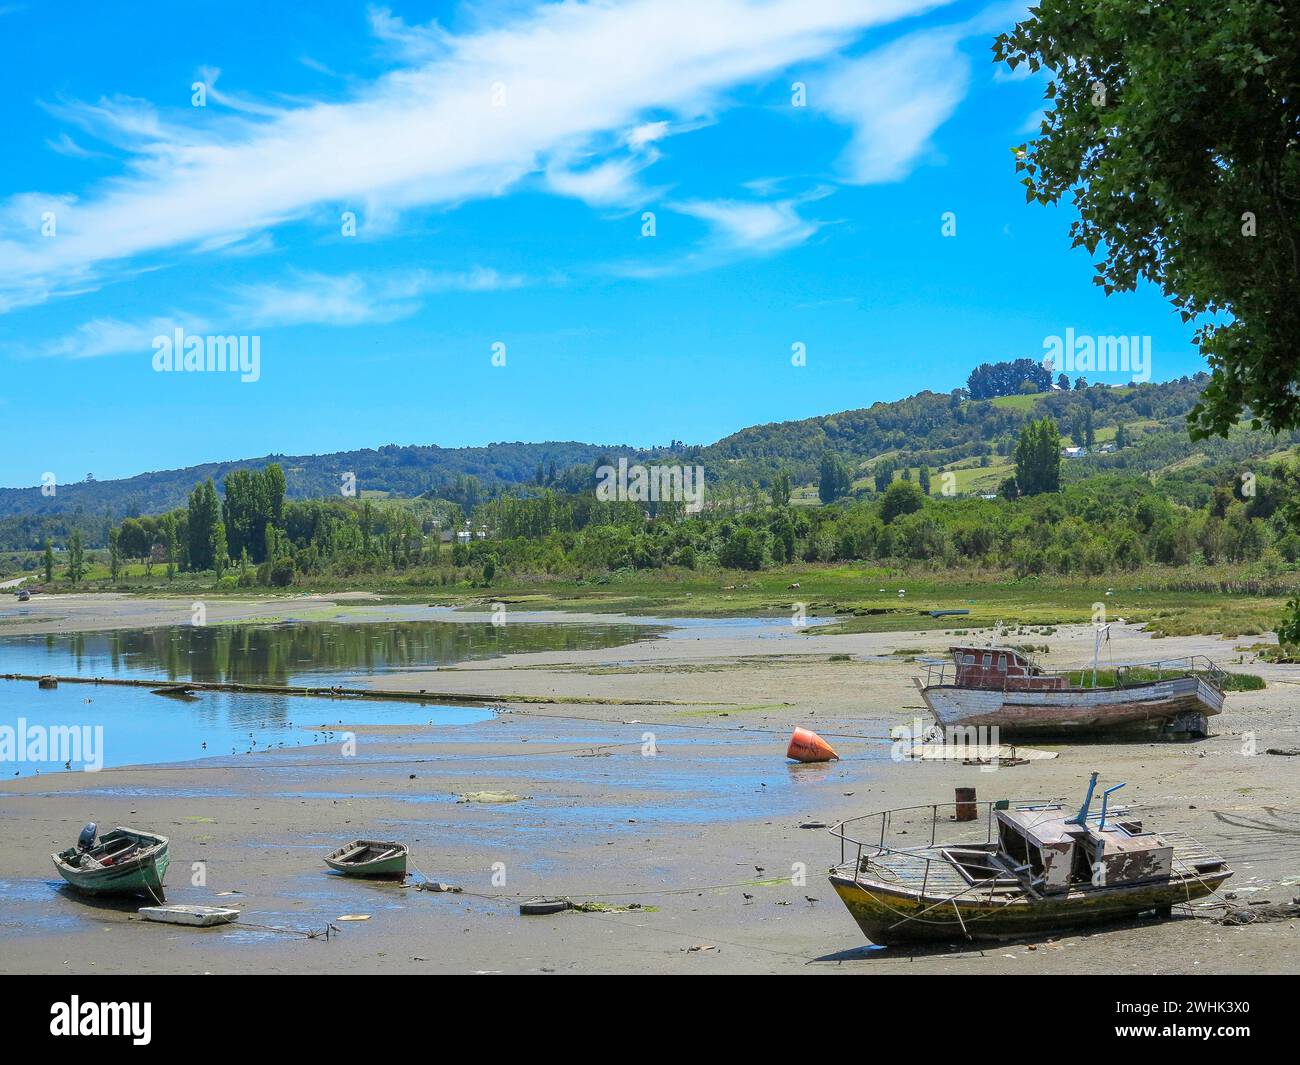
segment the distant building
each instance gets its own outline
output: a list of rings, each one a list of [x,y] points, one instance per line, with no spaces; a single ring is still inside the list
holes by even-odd
[[[1062,457],[1072,459],[1086,456],[1088,453],[1087,447],[1075,446],[1071,446],[1060,449]]]

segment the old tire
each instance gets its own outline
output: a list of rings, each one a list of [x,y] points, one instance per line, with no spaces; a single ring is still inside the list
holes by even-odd
[[[572,906],[567,900],[559,899],[532,899],[521,903],[519,908],[521,915],[549,915],[559,913],[568,909]]]

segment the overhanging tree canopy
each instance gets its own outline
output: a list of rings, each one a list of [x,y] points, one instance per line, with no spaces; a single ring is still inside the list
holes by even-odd
[[[1226,0],[1220,3],[1142,0],[1040,0],[1027,19],[995,40],[996,60],[1053,72],[1046,94],[1051,103],[1039,137],[1017,149],[1017,165],[1031,201],[1055,204],[1068,193],[1081,214],[1070,230],[1075,245],[1100,254],[1097,282],[1111,291],[1130,291],[1142,277],[1159,286],[1186,320],[1200,319],[1196,337],[1213,377],[1188,420],[1193,438],[1225,434],[1248,409],[1256,426],[1279,430],[1300,425],[1300,61],[1300,5],[1276,0]]]

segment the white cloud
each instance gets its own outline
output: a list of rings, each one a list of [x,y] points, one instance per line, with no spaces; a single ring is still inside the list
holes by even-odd
[[[365,276],[357,274],[333,275],[301,273],[286,281],[236,287],[223,308],[206,315],[182,312],[131,321],[114,318],[96,318],[35,349],[16,350],[13,354],[77,359],[150,352],[154,337],[171,334],[179,327],[189,334],[246,333],[265,328],[307,325],[353,326],[397,321],[418,311],[425,296],[448,292],[485,292],[518,287],[528,282],[522,275],[502,274],[490,268],[477,267],[463,272],[416,271],[399,275]]]
[[[434,20],[424,26],[412,26],[386,8],[372,5],[367,9],[368,20],[373,36],[389,48],[390,52],[408,62],[419,62],[445,54],[454,47],[454,39]]]
[[[292,282],[242,286],[236,290],[236,302],[228,314],[255,327],[313,324],[354,325],[390,322],[409,316],[419,310],[424,296],[441,292],[480,292],[517,287],[527,282],[518,275],[503,275],[492,269],[476,268],[465,273],[418,271],[408,274],[374,277],[352,274],[333,276],[317,274],[298,274]]]
[[[634,150],[639,150],[661,139],[667,135],[669,130],[669,122],[661,120],[661,121],[650,122],[639,125],[629,132],[627,136],[627,144]]]
[[[305,67],[313,71],[336,79],[339,75],[327,65],[315,59],[309,55],[303,55],[299,57],[299,62]]]
[[[104,153],[95,152],[85,149],[69,136],[65,131],[56,138],[47,139],[45,143],[52,150],[59,154],[77,158],[90,158],[100,156]]]
[[[676,201],[665,204],[669,210],[699,219],[709,226],[709,235],[686,254],[675,253],[668,259],[625,261],[605,266],[605,271],[616,276],[646,280],[710,269],[750,256],[773,254],[802,244],[818,232],[824,223],[806,219],[798,212],[801,206],[829,195],[833,190],[820,186],[798,197],[769,201],[727,199]]]
[[[84,323],[39,350],[41,355],[74,359],[93,358],[126,353],[149,354],[155,337],[172,334],[178,326],[192,333],[208,333],[209,326],[205,319],[193,315],[175,314],[132,322],[114,318],[97,318]]]
[[[1023,63],[1013,69],[1003,64],[996,65],[993,74],[993,81],[1000,83],[1007,83],[1023,81],[1036,76],[1044,76],[1047,72],[1047,68],[1043,68],[1038,72],[1031,72],[1027,63]]]
[[[1046,109],[1038,108],[1031,113],[1017,130],[1019,134],[1030,136],[1039,136],[1042,132],[1041,127],[1046,118],[1047,113]]]
[[[275,246],[274,240],[268,232],[252,235],[222,235],[200,243],[195,250],[201,253],[216,253],[232,257],[246,257],[259,255],[269,251]]]
[[[553,161],[643,125],[646,113],[698,117],[729,89],[833,53],[865,30],[945,3],[938,0],[631,0],[627,3],[549,4],[501,25],[454,36],[434,24],[413,29],[381,9],[371,12],[374,31],[407,63],[363,88],[351,101],[271,108],[221,93],[199,121],[166,117],[142,101],[117,98],[51,110],[131,153],[127,172],[63,207],[56,241],[31,237],[31,223],[0,231],[0,309],[41,301],[51,292],[92,283],[121,261],[254,234],[310,215],[324,205],[367,205],[392,212],[497,195]],[[592,199],[612,194],[627,171],[598,169],[566,179]],[[504,106],[494,106],[494,86],[504,90]],[[232,114],[219,100],[242,108]]]
[[[798,201],[750,202],[730,200],[680,202],[670,205],[674,210],[709,222],[720,245],[724,248],[764,253],[782,250],[803,243],[817,231],[819,224],[802,219],[796,209]]]
[[[577,170],[558,165],[547,166],[546,182],[549,189],[558,194],[579,199],[593,206],[627,205],[643,201],[649,196],[636,179],[636,175],[658,157],[653,155],[640,159],[630,157],[610,160],[581,170]]]
[[[909,175],[929,147],[934,132],[951,116],[966,94],[970,79],[970,61],[959,47],[960,33],[948,29],[914,33],[857,59],[845,61],[830,70],[829,79],[816,98],[833,117],[853,127],[851,139],[839,161],[846,181],[867,184],[897,181]]]
[[[389,284],[375,287],[357,275],[329,276],[307,273],[290,283],[271,283],[243,287],[237,290],[239,305],[233,314],[258,325],[252,327],[308,324],[351,325],[393,321],[411,315],[419,309],[417,294],[408,287]]]

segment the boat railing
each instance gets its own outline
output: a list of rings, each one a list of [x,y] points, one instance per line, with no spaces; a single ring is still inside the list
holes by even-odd
[[[850,852],[869,858],[878,854],[912,854],[925,847],[954,847],[993,843],[995,839],[996,811],[1041,811],[1045,819],[1075,808],[1065,797],[1030,799],[973,800],[926,804],[874,812],[843,820],[829,827],[826,831],[841,842],[841,864],[845,863]],[[1111,823],[1121,818],[1128,818],[1143,808],[1139,803],[1116,803],[1108,805],[1107,818]],[[1103,815],[1099,810],[1089,812],[1087,821],[1100,823]],[[919,819],[928,837],[917,837],[912,831]],[[896,842],[891,832],[910,836],[906,843]],[[948,838],[941,838],[940,827],[957,830]]]
[[[950,669],[955,680],[956,667],[949,660],[925,659],[918,659],[918,664],[924,668],[926,673],[926,685],[940,685],[948,683],[947,677]]]
[[[1133,671],[1141,670],[1147,674],[1154,673],[1156,680],[1166,679],[1166,673],[1172,678],[1205,675],[1216,687],[1223,688],[1227,680],[1227,672],[1205,655],[1191,655],[1173,658],[1139,662],[1126,662],[1104,667],[1105,671],[1115,673],[1115,686],[1120,687],[1150,683],[1149,675],[1132,680]],[[1085,676],[1091,673],[1092,667],[1084,666],[1068,672],[1082,672]]]
[[[1035,670],[1042,672],[1046,672],[1045,668],[1042,663],[1037,654],[1017,646],[1011,648],[1027,663]]]
[[[947,840],[939,840],[939,825],[972,825],[983,822],[983,843],[991,843],[994,837],[994,810],[1021,807],[1022,800],[984,800],[965,803],[954,802],[927,804],[870,813],[836,823],[828,829],[829,834],[841,841],[841,865],[847,861],[849,852],[856,852],[857,859],[889,853],[912,852],[921,847],[932,847],[949,842],[953,844],[979,842],[971,838]],[[895,845],[891,832],[899,831],[895,824],[911,826],[919,819],[928,835],[928,843],[912,836],[906,847]],[[901,831],[911,832],[910,828]]]
[[[827,831],[840,841],[840,861],[837,869],[842,873],[851,856],[854,882],[858,883],[867,863],[876,876],[919,890],[923,896],[934,882],[937,887],[950,873],[952,863],[942,852],[945,847],[988,845],[996,839],[995,810],[1028,805],[1018,799],[928,804],[866,814],[837,823]],[[940,839],[940,824],[962,826],[961,839]],[[907,846],[896,845],[892,832],[909,834]],[[990,892],[998,879],[994,875],[988,879]],[[922,831],[920,836],[912,834],[917,827]]]
[[[828,833],[840,841],[840,860],[835,870],[844,875],[851,859],[854,883],[869,869],[878,878],[903,883],[924,895],[929,888],[951,887],[954,862],[949,852],[965,847],[992,847],[998,840],[996,812],[1000,810],[1041,811],[1045,820],[1070,812],[1071,806],[1064,797],[1049,799],[1011,799],[927,804],[871,813],[839,822],[828,829]],[[984,883],[992,894],[1003,883],[1006,875],[1022,876],[1028,869],[1001,864],[991,856],[984,870],[992,876],[972,880],[962,891],[980,891]],[[1140,808],[1133,804],[1110,807],[1108,820],[1129,819]],[[1090,814],[1087,821],[1101,823],[1099,812]],[[967,855],[962,864],[968,869],[975,867]],[[905,845],[894,838],[904,833],[908,836]]]

